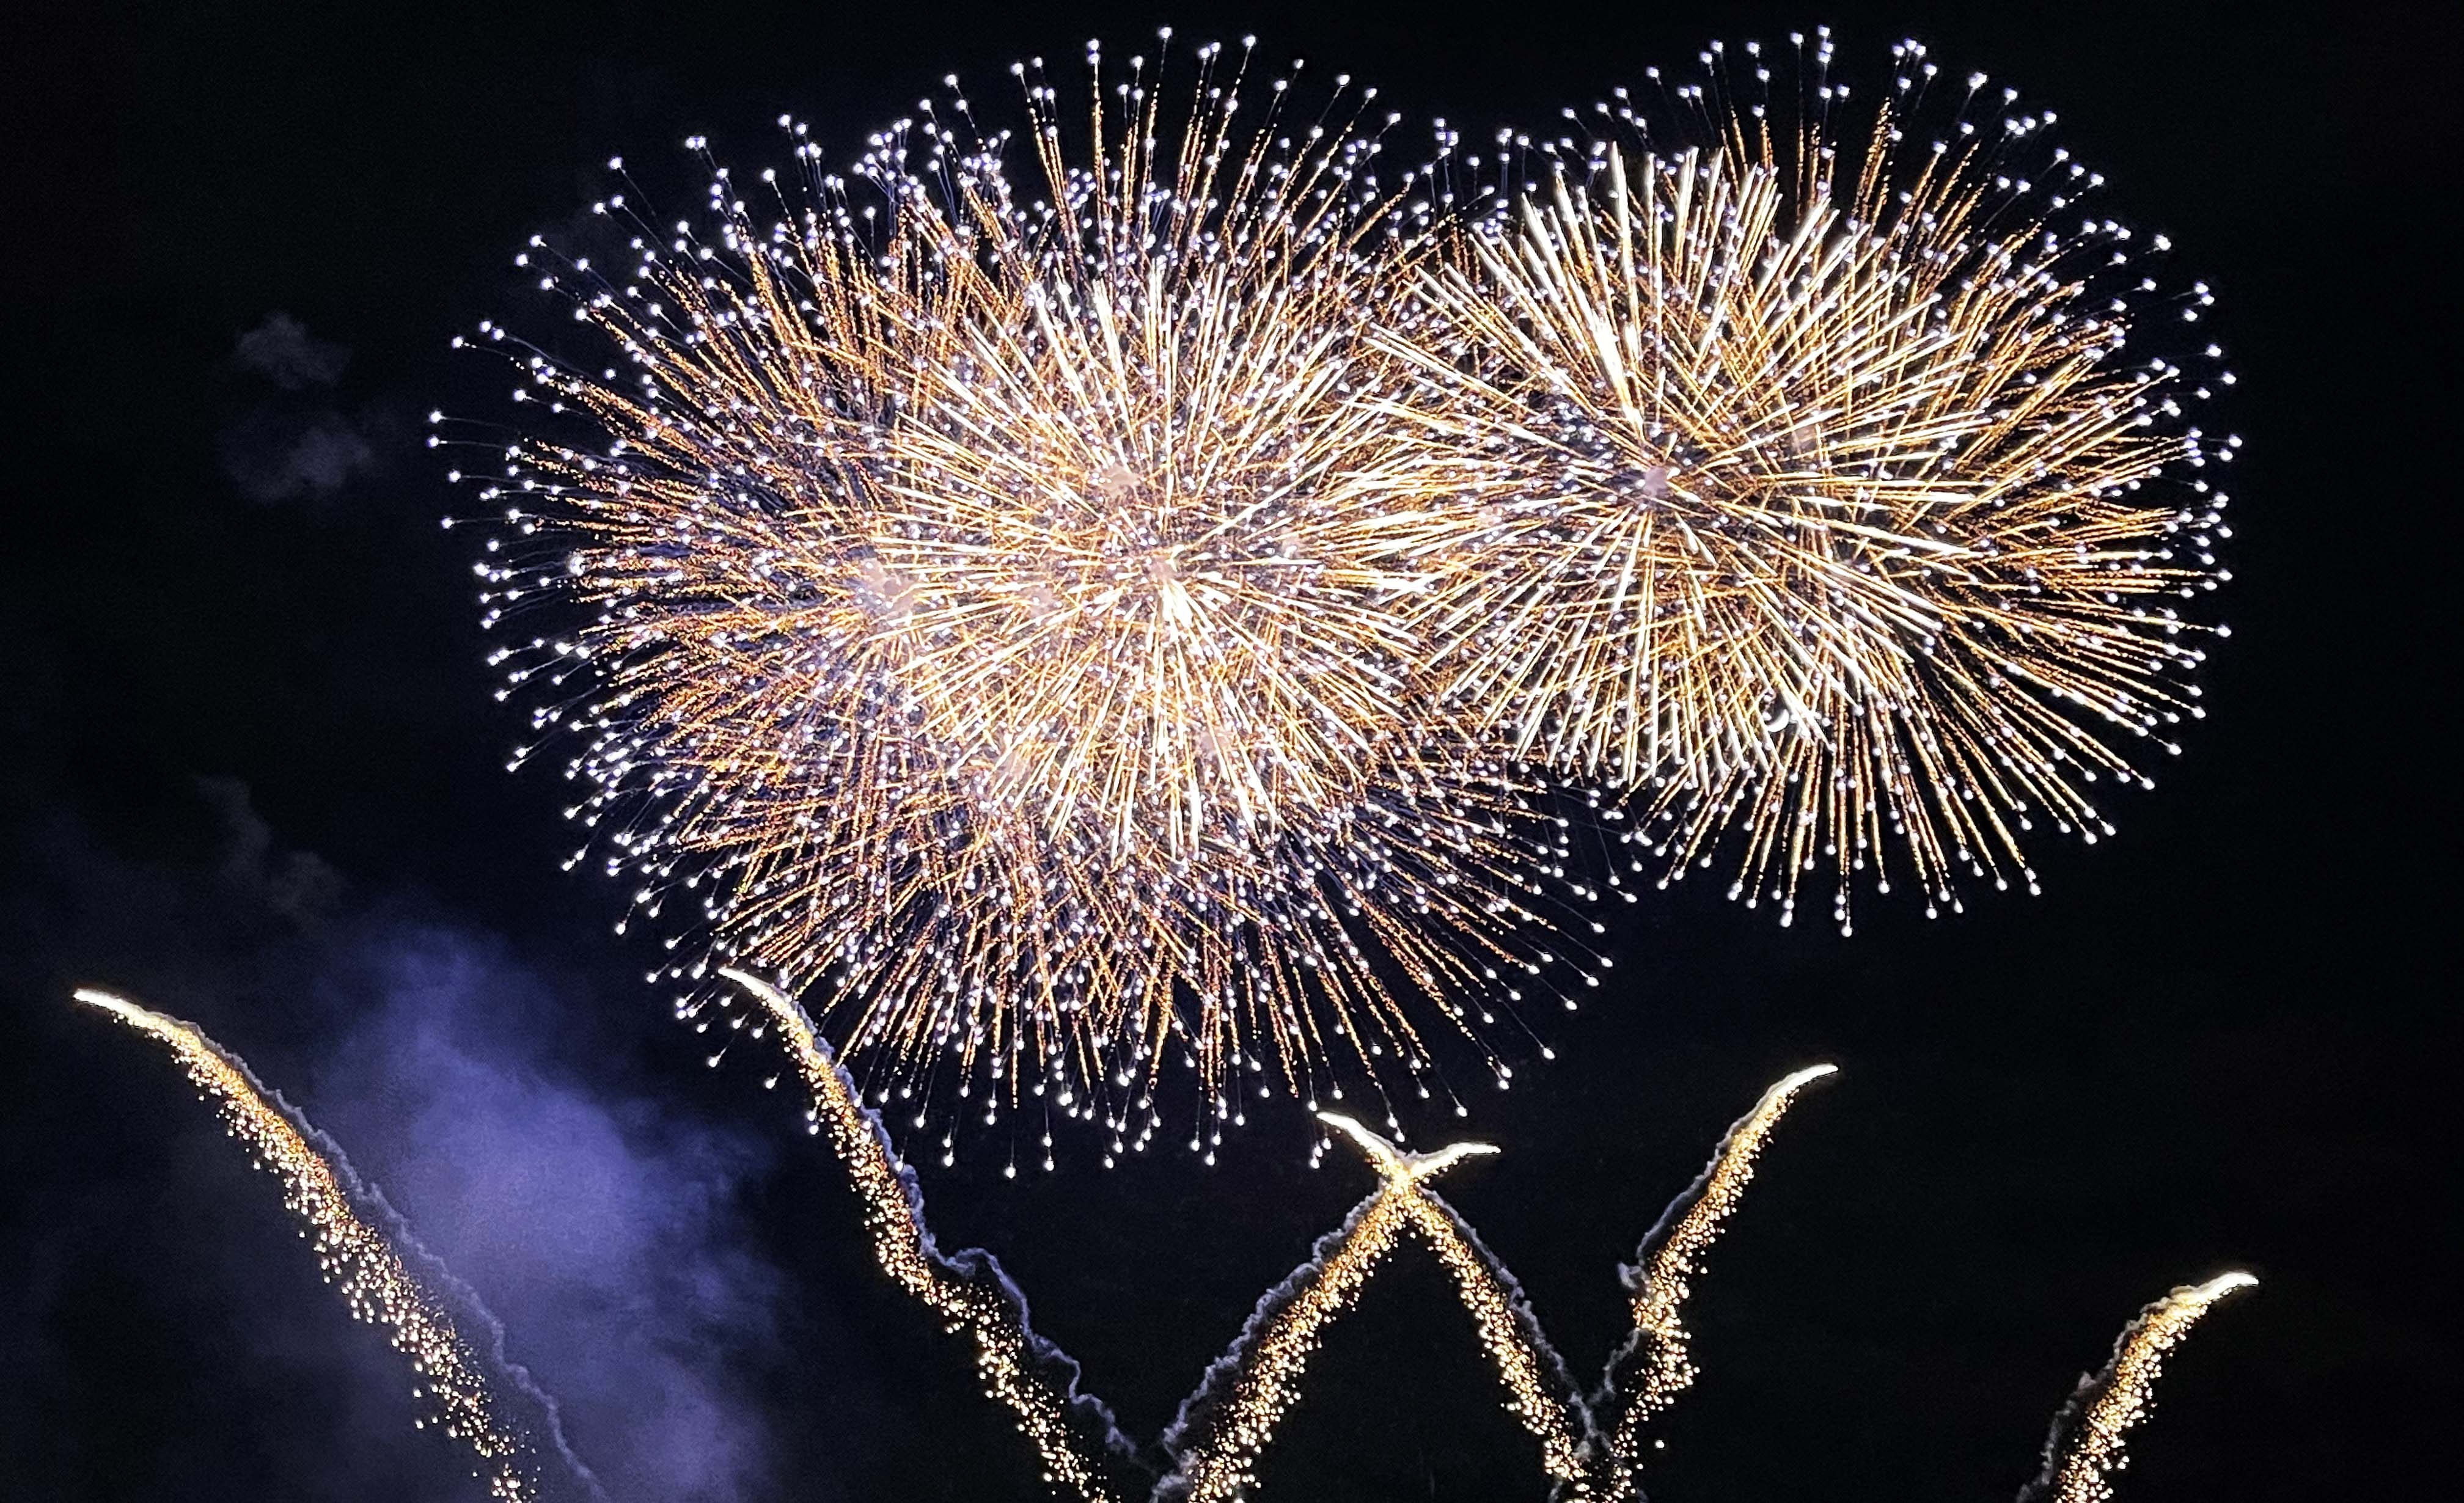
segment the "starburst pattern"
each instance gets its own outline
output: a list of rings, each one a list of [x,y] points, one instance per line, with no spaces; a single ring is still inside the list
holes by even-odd
[[[1855,122],[1847,87],[1830,82],[1828,36],[1807,45],[1794,91],[1774,84],[1759,47],[1705,52],[1706,82],[1596,106],[1595,135],[1537,143],[1495,170],[1532,178],[1527,192],[1502,192],[1426,288],[1436,318],[1386,337],[1433,379],[1398,400],[1431,433],[1423,483],[1478,511],[1487,560],[1426,598],[1463,711],[1541,762],[1643,793],[1637,839],[1679,876],[1740,835],[1731,896],[1793,915],[1807,873],[1834,871],[1833,918],[1846,930],[1853,873],[1911,878],[1934,912],[1967,877],[2035,882],[2021,837],[2041,821],[2093,840],[2111,831],[2086,785],[2147,780],[2135,762],[2199,709],[2189,683],[2209,630],[2176,608],[2225,577],[2209,551],[2226,501],[2200,474],[2236,447],[2184,418],[2230,373],[2187,371],[2159,345],[2211,300],[2204,285],[2162,295],[2147,245],[2092,208],[2098,179],[2046,141],[2053,120],[1974,76],[1955,102],[1926,102],[1935,67],[1918,43],[1901,47],[1894,89]],[[2182,355],[2205,371],[2220,351]]]
[[[587,606],[591,616],[499,654],[515,685],[547,689],[537,727],[581,734],[579,819],[598,832],[649,918],[672,904],[707,927],[715,959],[779,971],[828,997],[824,1015],[879,1091],[943,1085],[992,1116],[1020,1106],[1099,1122],[1117,1153],[1161,1129],[1153,1080],[1171,1058],[1194,1063],[1200,1119],[1217,1130],[1260,1093],[1338,1097],[1346,1075],[1427,1096],[1436,1078],[1425,1027],[1476,1035],[1500,1009],[1463,999],[1541,963],[1520,947],[1567,852],[1557,826],[1526,817],[1533,781],[1469,738],[1436,733],[1419,647],[1397,606],[1463,564],[1452,511],[1403,505],[1379,478],[1423,437],[1367,400],[1407,377],[1371,333],[1408,316],[1410,225],[1401,181],[1381,182],[1371,92],[1345,87],[1311,120],[1208,46],[1183,91],[1134,58],[1114,87],[1090,48],[1087,160],[1064,147],[1058,90],[1025,68],[1025,139],[979,131],[963,94],[880,136],[848,180],[799,144],[805,188],[767,187],[766,223],[714,165],[710,238],[636,221],[619,271],[538,247],[523,258],[625,360],[596,372],[516,343],[525,401],[586,422],[587,438],[521,440],[483,497],[509,505],[485,575],[492,619],[527,596]],[[693,957],[665,974],[693,981],[711,962]]]
[[[1506,132],[1485,159],[1442,124],[1433,164],[1385,173],[1383,120],[1347,78],[1309,115],[1287,75],[1255,87],[1245,48],[1111,66],[1091,43],[1082,124],[1038,63],[1020,66],[1023,126],[987,128],[955,82],[837,175],[789,119],[798,172],[751,186],[710,161],[706,215],[655,224],[630,186],[594,207],[630,239],[604,262],[539,238],[522,263],[600,337],[601,367],[482,326],[544,417],[471,481],[503,516],[480,566],[490,626],[556,618],[497,654],[546,744],[570,745],[592,850],[687,951],[655,973],[697,1014],[713,965],[749,965],[808,997],[875,1102],[928,1126],[936,1107],[1092,1122],[1111,1159],[1166,1132],[1159,1089],[1189,1101],[1202,1155],[1259,1096],[1448,1091],[1438,1054],[1467,1035],[1496,1074],[1527,984],[1566,998],[1595,979],[1563,906],[1599,896],[1557,805],[1571,793],[1666,882],[1731,857],[1730,896],[1792,920],[1816,876],[1844,932],[1859,881],[1957,909],[1962,881],[2035,886],[2032,837],[2110,834],[2100,787],[2137,783],[2196,705],[2209,621],[2182,604],[2215,587],[2226,495],[2207,479],[2235,455],[2189,411],[2231,379],[2186,333],[2212,298],[2158,281],[2165,247],[2095,211],[2100,184],[2008,90],[1948,89],[1920,44],[1903,44],[1882,98],[1851,99],[1819,33],[1780,83],[1759,46],[1705,51],[1704,80],[1608,100],[1554,141]]]

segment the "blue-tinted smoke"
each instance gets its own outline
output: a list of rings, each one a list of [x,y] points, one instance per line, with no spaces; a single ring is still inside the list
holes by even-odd
[[[316,1097],[425,1232],[429,1246],[488,1297],[512,1329],[514,1351],[561,1398],[574,1444],[590,1458],[610,1495],[629,1503],[723,1503],[769,1493],[770,1439],[740,1376],[776,1357],[785,1291],[777,1270],[758,1254],[736,1208],[740,1190],[767,1171],[771,1153],[757,1137],[685,1119],[648,1096],[606,1096],[585,1087],[557,1063],[566,1010],[577,1005],[489,944],[445,926],[368,931],[337,984],[358,991],[361,1021],[333,1048],[316,1082]]]

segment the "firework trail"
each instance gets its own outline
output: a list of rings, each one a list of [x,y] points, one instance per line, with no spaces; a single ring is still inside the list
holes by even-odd
[[[1455,1281],[1458,1296],[1474,1318],[1478,1339],[1490,1356],[1509,1395],[1506,1407],[1542,1445],[1542,1469],[1558,1495],[1572,1499],[1595,1498],[1593,1418],[1564,1361],[1546,1335],[1518,1280],[1462,1216],[1433,1192],[1417,1190],[1410,1207],[1414,1222]]]
[[[2111,1361],[2098,1373],[2084,1377],[2054,1423],[2046,1441],[2043,1470],[2019,1493],[2019,1503],[2104,1503],[2114,1494],[2109,1478],[2128,1463],[2123,1442],[2126,1432],[2146,1418],[2153,1405],[2152,1390],[2166,1358],[2218,1300],[2257,1283],[2248,1273],[2230,1272],[2201,1285],[2178,1287],[2162,1299],[2147,1305],[2119,1337]]]
[[[1823,1064],[1792,1074],[1768,1088],[1753,1109],[1729,1128],[1701,1176],[1670,1205],[1642,1242],[1635,1266],[1621,1271],[1632,1293],[1633,1334],[1611,1359],[1599,1391],[1586,1402],[1510,1272],[1454,1209],[1421,1186],[1424,1165],[1455,1163],[1465,1152],[1494,1152],[1484,1144],[1466,1144],[1428,1155],[1404,1155],[1348,1119],[1328,1119],[1366,1151],[1391,1191],[1405,1196],[1405,1214],[1448,1271],[1507,1392],[1507,1409],[1542,1444],[1542,1468],[1558,1497],[1573,1500],[1636,1498],[1642,1426],[1671,1405],[1696,1376],[1678,1314],[1703,1257],[1737,1207],[1767,1138],[1804,1085],[1837,1070]]]
[[[2232,381],[2212,344],[2174,364],[2163,347],[2211,300],[2203,283],[2168,299],[2130,229],[2090,211],[2101,180],[2047,142],[2052,112],[2024,113],[1978,74],[1955,102],[1926,102],[1936,66],[1904,43],[1892,90],[1856,125],[1825,35],[1801,51],[1796,89],[1771,85],[1759,46],[1705,51],[1706,82],[1595,105],[1589,139],[1504,139],[1486,206],[1423,279],[1431,319],[1378,336],[1428,378],[1392,402],[1429,432],[1422,483],[1478,516],[1485,567],[1453,573],[1421,599],[1461,711],[1543,764],[1639,792],[1638,840],[1674,875],[1710,864],[1724,836],[1742,837],[1730,896],[1793,916],[1805,874],[1829,865],[1844,931],[1854,873],[1912,876],[1934,912],[1963,876],[2034,882],[2021,839],[2040,821],[2092,840],[2111,831],[2086,785],[2141,782],[2131,743],[2176,752],[2170,727],[2200,712],[2186,679],[2210,630],[2175,608],[2226,577],[2211,553],[2228,498],[2204,478],[2240,441],[2208,436],[2185,409]]]
[[[1635,1333],[1612,1359],[1600,1392],[1587,1403],[1513,1275],[1467,1222],[1426,1186],[1433,1175],[1468,1158],[1498,1151],[1485,1144],[1460,1144],[1427,1153],[1406,1153],[1349,1117],[1322,1112],[1323,1120],[1360,1148],[1379,1177],[1379,1186],[1259,1307],[1230,1349],[1209,1370],[1163,1440],[1177,1465],[1157,1490],[1158,1498],[1206,1500],[1236,1498],[1256,1484],[1255,1468],[1283,1415],[1298,1401],[1308,1360],[1327,1325],[1353,1306],[1363,1286],[1406,1231],[1419,1234],[1446,1270],[1507,1393],[1506,1408],[1541,1445],[1541,1468],[1558,1497],[1573,1500],[1635,1498],[1641,1424],[1668,1407],[1695,1377],[1678,1313],[1702,1256],[1738,1205],[1762,1146],[1802,1086],[1837,1068],[1824,1064],[1775,1081],[1748,1115],[1731,1126],[1701,1176],[1668,1209],[1642,1243],[1637,1267],[1623,1271],[1634,1295]],[[1617,1416],[1604,1433],[1595,1416]]]
[[[361,1180],[339,1146],[256,1078],[243,1060],[217,1045],[194,1026],[96,989],[78,989],[74,997],[167,1048],[257,1165],[281,1181],[285,1205],[313,1243],[325,1281],[338,1289],[354,1319],[386,1328],[390,1344],[407,1360],[418,1378],[412,1395],[428,1403],[431,1423],[474,1453],[491,1497],[512,1501],[546,1495],[528,1427],[514,1420],[497,1383],[516,1392],[540,1411],[538,1428],[550,1442],[577,1490],[593,1499],[605,1499],[595,1479],[563,1440],[554,1400],[503,1356],[503,1328],[473,1293],[421,1246],[383,1195]],[[468,1324],[489,1333],[484,1350],[464,1334]]]
[[[1560,825],[1525,817],[1545,789],[1488,748],[1442,730],[1404,605],[1470,566],[1465,512],[1409,501],[1391,481],[1430,440],[1370,396],[1418,378],[1371,331],[1419,317],[1406,272],[1428,220],[1378,168],[1380,126],[1347,79],[1312,117],[1281,79],[1250,87],[1246,55],[1206,46],[1185,89],[1140,58],[1111,74],[1090,46],[1083,155],[1065,147],[1060,90],[1024,66],[1024,137],[983,128],[957,92],[878,137],[848,178],[826,173],[792,123],[803,187],[740,185],[713,164],[707,236],[611,197],[598,208],[635,232],[602,267],[537,246],[521,259],[609,347],[611,364],[567,364],[483,324],[480,343],[515,351],[522,403],[579,432],[496,443],[478,495],[503,520],[479,569],[490,626],[530,600],[552,628],[497,655],[541,738],[578,740],[576,817],[648,920],[672,905],[703,946],[662,972],[687,984],[728,963],[792,977],[872,1091],[1098,1122],[1115,1155],[1162,1130],[1154,1082],[1169,1059],[1194,1062],[1200,1152],[1260,1095],[1339,1098],[1345,1078],[1424,1096],[1441,1089],[1424,1028],[1477,1036],[1506,1013],[1559,957],[1527,948],[1542,894],[1587,899]]]
[[[1830,1066],[1785,1077],[1728,1132],[1704,1173],[1662,1215],[1629,1270],[1636,1334],[1612,1360],[1600,1392],[1586,1403],[1509,1271],[1427,1183],[1440,1171],[1496,1149],[1477,1143],[1409,1154],[1348,1117],[1324,1113],[1329,1125],[1360,1146],[1379,1184],[1260,1305],[1183,1405],[1156,1449],[1168,1465],[1150,1492],[1157,1503],[1227,1503],[1255,1490],[1257,1465],[1302,1389],[1310,1355],[1407,1232],[1423,1237],[1447,1272],[1508,1393],[1507,1407],[1537,1441],[1553,1496],[1575,1503],[1639,1499],[1639,1431],[1694,1380],[1678,1312],[1705,1251],[1735,1208],[1761,1146],[1797,1091]],[[439,1426],[476,1453],[490,1496],[511,1500],[543,1496],[531,1445],[487,1375],[541,1406],[542,1426],[578,1488],[600,1498],[597,1483],[562,1444],[553,1403],[501,1356],[501,1327],[412,1239],[382,1197],[360,1181],[340,1150],[195,1028],[97,991],[76,996],[168,1047],[258,1163],[283,1181],[286,1200],[357,1318],[384,1325],[412,1364]],[[1040,1455],[1047,1483],[1088,1503],[1122,1499],[1107,1469],[1146,1465],[1101,1402],[1077,1391],[1078,1365],[1031,1328],[1023,1296],[988,1252],[940,1252],[928,1231],[915,1181],[799,1005],[778,989],[732,969],[725,974],[756,1002],[756,1036],[778,1029],[808,1091],[810,1131],[825,1136],[857,1189],[877,1260],[891,1278],[974,1344],[979,1380]],[[2215,1301],[2255,1280],[2232,1273],[2152,1304],[2125,1330],[2106,1369],[2083,1380],[2048,1436],[2043,1470],[2020,1503],[2105,1503],[2126,1432],[2145,1417],[2162,1361]],[[485,1356],[461,1332],[448,1304],[461,1306],[493,1336]]]
[[[1640,1465],[1643,1428],[1691,1385],[1698,1372],[1689,1356],[1689,1337],[1679,1316],[1705,1252],[1721,1233],[1753,1176],[1757,1156],[1800,1090],[1810,1082],[1837,1072],[1826,1063],[1795,1072],[1770,1086],[1750,1112],[1730,1126],[1699,1178],[1670,1205],[1640,1243],[1635,1263],[1619,1271],[1631,1294],[1632,1332],[1610,1362],[1595,1407],[1614,1416],[1606,1436],[1606,1456],[1613,1466],[1629,1473]]]
[[[1089,1503],[1108,1503],[1115,1497],[1098,1457],[1127,1457],[1134,1450],[1101,1402],[1077,1391],[1078,1364],[1032,1329],[1023,1296],[991,1254],[976,1248],[943,1255],[924,1221],[922,1195],[912,1171],[900,1163],[877,1117],[863,1106],[851,1079],[829,1052],[808,1016],[791,997],[754,975],[730,968],[720,973],[749,994],[787,1049],[809,1097],[808,1127],[827,1141],[857,1190],[876,1259],[892,1281],[975,1342],[978,1372],[987,1396],[1005,1406],[1044,1465],[1047,1478]]]
[[[1354,1208],[1341,1227],[1319,1240],[1308,1260],[1263,1297],[1232,1345],[1207,1370],[1199,1386],[1181,1405],[1160,1443],[1174,1467],[1154,1490],[1157,1503],[1222,1503],[1244,1496],[1256,1484],[1255,1469],[1283,1417],[1301,1396],[1300,1384],[1325,1328],[1354,1305],[1362,1290],[1408,1227],[1410,1192],[1388,1181]]]

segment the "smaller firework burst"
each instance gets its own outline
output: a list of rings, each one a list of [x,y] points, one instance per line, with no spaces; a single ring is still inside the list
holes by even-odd
[[[2206,287],[2161,293],[2150,259],[2166,248],[2094,211],[2099,179],[2047,142],[2052,112],[2026,112],[1979,75],[1947,102],[1922,46],[1903,44],[1892,90],[1868,108],[1830,80],[1828,36],[1801,45],[1794,88],[1772,84],[1759,47],[1705,52],[1705,82],[1596,106],[1588,138],[1500,143],[1505,183],[1425,286],[1432,320],[1387,336],[1428,378],[1404,400],[1432,436],[1427,480],[1479,518],[1484,562],[1426,599],[1458,706],[1527,758],[1641,791],[1638,840],[1678,876],[1739,837],[1730,896],[1793,916],[1807,874],[1829,868],[1843,930],[1855,874],[1913,881],[1933,912],[1966,877],[2035,882],[2023,838],[2041,823],[2092,840],[2110,832],[2093,785],[2147,781],[2136,763],[2199,711],[2188,678],[2209,631],[2181,610],[2223,577],[2211,552],[2227,498],[2205,478],[2239,443],[2205,433],[2186,410],[2226,381],[2212,346],[2166,344],[2210,302]]]

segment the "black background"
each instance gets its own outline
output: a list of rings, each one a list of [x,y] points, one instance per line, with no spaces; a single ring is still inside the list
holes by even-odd
[[[773,160],[772,117],[793,109],[839,157],[954,69],[990,98],[1014,56],[1142,46],[1158,20],[1370,77],[1412,116],[1537,122],[1702,45],[1831,22],[1847,76],[1880,80],[1901,34],[2061,111],[2067,143],[2216,288],[2245,449],[2207,720],[2103,845],[2042,850],[2043,898],[1975,897],[1956,919],[1867,901],[1854,940],[1735,909],[1705,884],[1617,910],[1610,984],[1472,1124],[1507,1154],[1457,1172],[1447,1192],[1522,1276],[1561,1345],[1589,1371],[1619,1329],[1614,1263],[1767,1079],[1816,1057],[1843,1065],[1786,1126],[1694,1306],[1704,1380],[1674,1419],[1653,1495],[1672,1500],[2007,1497],[2028,1474],[2052,1410],[2135,1308],[2174,1283],[2246,1265],[2264,1287],[2214,1316],[2173,1362],[2121,1493],[2138,1503],[2403,1495],[2453,1433],[2453,1007],[2446,898],[2453,804],[2455,27],[2448,7],[1941,6],[1070,7],[615,4],[79,7],[10,23],[6,577],[8,902],[0,911],[0,1478],[25,1498],[445,1498],[473,1495],[444,1443],[412,1432],[397,1367],[319,1288],[306,1251],[167,1066],[66,1004],[71,984],[115,984],[202,1023],[342,1133],[420,1221],[424,1143],[367,1081],[369,961],[424,933],[473,956],[485,1006],[446,1005],[523,1078],[625,1108],[635,1153],[709,1139],[741,1149],[699,1227],[766,1272],[760,1314],[712,1333],[642,1326],[725,1399],[745,1449],[709,1497],[1003,1499],[1038,1496],[1032,1468],[950,1343],[869,1268],[835,1171],[748,1062],[713,1070],[639,979],[647,951],[606,934],[615,897],[556,864],[569,844],[552,774],[502,770],[519,717],[490,700],[468,568],[419,421],[430,404],[498,417],[501,382],[445,345],[483,316],[526,312],[510,253],[595,196],[611,152],[687,183],[674,140],[702,130],[743,170]],[[1208,1171],[1177,1153],[1104,1175],[1089,1145],[1009,1182],[996,1153],[926,1179],[944,1241],[995,1247],[1134,1430],[1152,1434],[1262,1292],[1366,1187],[1345,1160],[1306,1170],[1298,1122],[1256,1124]],[[1406,1254],[1334,1337],[1264,1474],[1269,1497],[1360,1500],[1537,1496],[1536,1470],[1438,1274]],[[549,1388],[604,1389],[641,1309],[490,1289]],[[233,363],[236,339],[278,310],[351,354],[339,383],[288,393]],[[238,453],[326,423],[358,437],[341,484],[254,500]],[[571,1407],[582,1452],[623,1449],[624,1401]]]

